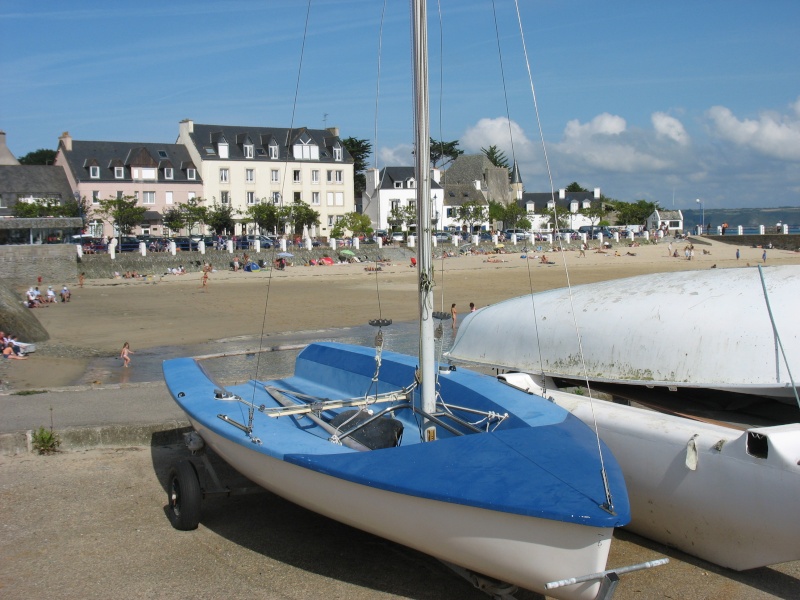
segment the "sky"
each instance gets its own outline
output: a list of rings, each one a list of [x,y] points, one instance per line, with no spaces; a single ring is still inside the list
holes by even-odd
[[[521,32],[514,0],[469,0],[429,2],[431,137],[453,142],[470,155],[494,145],[519,164],[526,192],[545,192],[575,183],[620,201],[654,201],[668,209],[718,208],[800,206],[800,3],[795,0],[725,0],[652,2],[552,0],[519,0]],[[6,131],[8,148],[18,157],[40,148],[55,149],[64,130],[77,140],[175,143],[179,121],[189,118],[198,123],[272,127],[338,127],[341,136],[368,140],[374,149],[371,166],[412,165],[413,132],[409,2],[394,0],[243,0],[116,3],[84,0],[27,2],[0,0],[0,130]]]

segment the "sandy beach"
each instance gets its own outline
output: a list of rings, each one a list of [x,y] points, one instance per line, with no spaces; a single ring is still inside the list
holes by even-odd
[[[208,287],[203,290],[199,272],[176,276],[159,275],[146,279],[87,280],[82,288],[71,281],[72,301],[34,310],[36,316],[51,336],[29,360],[7,365],[6,384],[17,390],[48,388],[71,385],[82,376],[91,357],[116,357],[126,340],[134,351],[131,369],[136,369],[136,350],[169,346],[208,345],[208,352],[214,352],[214,340],[361,325],[378,316],[400,322],[417,319],[416,270],[406,263],[392,262],[374,273],[363,263],[324,266],[292,266],[283,271],[238,272],[216,271],[210,275]],[[546,252],[549,264],[540,263],[541,253],[514,254],[458,256],[436,261],[436,308],[449,309],[454,302],[460,315],[468,311],[470,301],[479,307],[535,291],[657,272],[717,268],[749,268],[761,263],[762,249],[742,247],[737,261],[736,246],[719,243],[696,243],[693,261],[683,258],[684,241],[672,242],[680,257],[668,257],[668,241],[632,248],[622,244],[603,254],[591,249],[581,258],[578,251]],[[800,253],[782,250],[768,250],[767,265],[800,264]]]

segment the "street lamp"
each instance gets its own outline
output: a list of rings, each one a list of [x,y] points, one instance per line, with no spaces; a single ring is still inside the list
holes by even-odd
[[[701,199],[697,198],[696,201],[700,206],[701,208],[702,218],[701,233],[700,231],[701,235],[704,229],[705,230],[704,209],[704,205]]]

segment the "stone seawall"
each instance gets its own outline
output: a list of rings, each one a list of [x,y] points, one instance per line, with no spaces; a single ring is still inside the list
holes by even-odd
[[[756,235],[736,235],[732,234],[721,236],[723,235],[701,236],[692,236],[699,240],[705,238],[731,245],[737,245],[743,247],[771,247],[777,249],[796,251],[800,251],[800,235],[792,234],[788,235],[773,233],[774,234]]]
[[[136,272],[141,275],[161,275],[182,265],[187,272],[200,272],[204,263],[210,263],[216,270],[227,270],[235,255],[241,260],[245,251],[238,251],[233,254],[219,250],[207,250],[204,255],[197,251],[177,252],[174,256],[168,252],[152,253],[143,256],[138,252],[117,253],[113,262],[109,254],[84,255],[77,262],[77,273],[84,272],[87,279],[113,278],[115,273]],[[380,248],[371,245],[357,249],[349,249],[362,261],[386,260],[397,261],[409,261],[409,257],[417,255],[414,248],[392,247]],[[301,265],[311,260],[329,256],[335,260],[348,257],[339,251],[328,248],[321,247],[310,250],[292,248],[289,252],[295,256],[289,259],[294,265]],[[270,264],[277,254],[270,250],[264,250],[258,253],[246,251],[251,260],[265,264]]]
[[[0,278],[17,291],[23,290],[33,285],[37,285],[40,277],[42,286],[52,285],[59,288],[65,284],[74,285],[77,280],[77,261],[76,246],[69,244],[36,244],[34,245],[0,245]]]

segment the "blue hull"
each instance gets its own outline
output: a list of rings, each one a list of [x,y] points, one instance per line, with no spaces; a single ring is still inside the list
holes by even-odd
[[[565,410],[543,398],[514,389],[490,377],[463,370],[440,372],[438,392],[445,404],[508,416],[490,432],[455,435],[440,426],[435,443],[420,443],[418,416],[406,409],[393,414],[403,425],[403,435],[398,446],[363,452],[330,442],[330,433],[304,416],[284,416],[275,418],[256,411],[250,435],[218,417],[222,414],[246,425],[248,408],[239,401],[214,397],[218,387],[192,358],[168,360],[163,366],[166,383],[173,397],[194,423],[253,452],[338,479],[407,496],[508,513],[601,528],[624,526],[630,519],[630,508],[622,474],[610,451],[601,442],[604,464],[613,500],[613,513],[606,510],[597,440],[591,430]],[[371,383],[375,367],[375,349],[329,342],[309,345],[298,357],[294,376],[269,382],[250,382],[227,390],[250,404],[270,410],[280,406],[264,386],[279,388],[289,398],[293,392],[331,399],[362,398],[369,389],[370,394],[399,391],[414,381],[416,358],[384,351],[377,390]],[[479,421],[474,414],[453,408],[452,412],[468,421]],[[374,413],[398,402],[378,401],[370,407]],[[326,421],[345,409],[332,409],[320,413]]]

